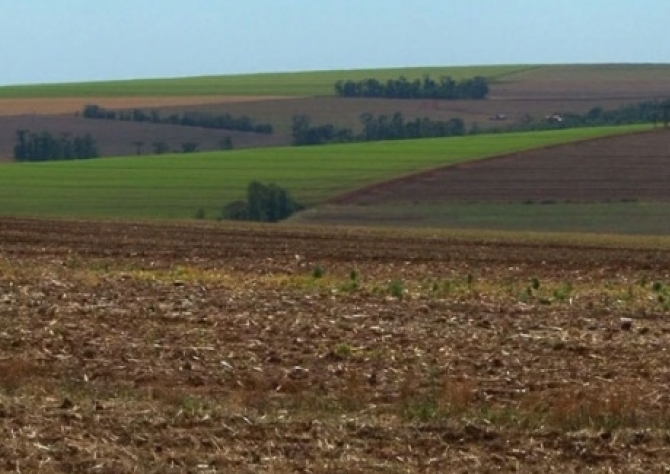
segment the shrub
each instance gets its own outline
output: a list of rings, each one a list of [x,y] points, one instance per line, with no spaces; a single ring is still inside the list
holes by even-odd
[[[392,296],[399,299],[402,299],[404,291],[404,287],[402,282],[398,280],[394,280],[390,282],[389,287],[389,291]]]
[[[323,277],[325,273],[325,269],[320,265],[317,265],[313,267],[312,275],[315,279],[319,279]]]

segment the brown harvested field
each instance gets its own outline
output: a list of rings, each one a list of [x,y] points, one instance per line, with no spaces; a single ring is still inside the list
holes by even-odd
[[[54,115],[73,114],[81,111],[86,104],[93,104],[112,109],[143,108],[153,108],[173,106],[187,106],[214,103],[228,103],[251,102],[270,100],[279,100],[283,97],[235,96],[186,96],[182,97],[174,96],[158,97],[122,97],[78,98],[0,98],[0,116],[9,116],[33,114],[38,115]]]
[[[661,130],[593,140],[518,153],[429,171],[364,188],[332,200],[338,204],[361,204],[373,205],[399,203],[498,202],[547,201],[600,202],[629,200],[670,201],[670,130]]]
[[[527,242],[504,236],[394,234],[390,232],[260,226],[247,227],[108,223],[1,219],[0,236],[0,469],[9,472],[195,472],[314,472],[457,472],[652,472],[670,464],[670,413],[668,288],[669,242],[617,239],[577,243],[549,238]]]
[[[168,141],[172,149],[179,149],[185,141],[199,141],[201,150],[216,150],[221,136],[231,135],[236,148],[289,145],[291,141],[290,130],[293,115],[308,114],[316,125],[330,123],[359,131],[361,127],[359,116],[364,113],[391,115],[399,111],[408,119],[428,117],[437,121],[461,117],[469,127],[476,123],[482,129],[504,127],[519,123],[527,114],[538,119],[550,114],[571,112],[584,113],[594,107],[610,110],[647,100],[670,97],[670,67],[650,65],[591,65],[584,66],[530,67],[524,71],[499,78],[492,84],[490,98],[482,101],[451,101],[372,99],[348,99],[332,97],[273,97],[233,96],[84,98],[42,99],[0,99],[0,156],[11,156],[17,127],[26,122],[28,116],[32,118],[30,129],[55,133],[89,130],[100,143],[103,156],[135,154],[136,150],[129,142],[140,141],[150,144],[157,141]],[[275,130],[273,136],[206,131],[189,128],[158,128],[144,124],[94,121],[86,127],[72,118],[88,103],[112,109],[157,109],[164,115],[189,111],[197,111],[250,117],[258,123],[271,123]],[[506,114],[506,121],[491,121],[491,116]]]
[[[70,115],[66,116],[50,115],[39,116],[25,115],[0,117],[0,155],[12,156],[16,138],[16,131],[23,129],[38,133],[44,131],[54,134],[68,133],[75,136],[90,133],[96,141],[102,156],[136,155],[137,151],[136,142],[142,142],[142,154],[153,154],[153,144],[157,142],[165,142],[171,150],[181,152],[183,143],[190,142],[198,143],[198,151],[219,150],[222,138],[231,137],[234,147],[239,149],[262,146],[278,146],[287,144],[287,139],[277,134],[265,134],[165,125],[119,121],[92,120]]]
[[[393,115],[398,111],[407,119],[427,117],[436,120],[446,120],[457,117],[463,119],[469,127],[475,122],[482,128],[503,127],[519,123],[527,113],[536,118],[556,113],[569,112],[584,113],[594,107],[601,107],[606,110],[618,108],[623,105],[639,103],[638,99],[599,98],[574,100],[564,99],[522,99],[494,98],[477,101],[417,100],[395,99],[370,99],[321,97],[233,104],[208,104],[195,107],[166,107],[161,110],[166,114],[195,110],[213,113],[229,113],[233,115],[247,115],[259,121],[272,123],[278,133],[289,135],[292,116],[304,114],[309,115],[315,125],[330,123],[357,131],[361,129],[360,115],[366,113]],[[508,118],[504,121],[493,121],[489,119],[496,114],[505,114]]]
[[[524,71],[501,78],[491,89],[491,98],[538,100],[566,100],[578,102],[587,99],[592,100],[633,99],[638,101],[670,97],[670,67],[666,64],[603,64],[599,65],[571,65],[532,67]]]

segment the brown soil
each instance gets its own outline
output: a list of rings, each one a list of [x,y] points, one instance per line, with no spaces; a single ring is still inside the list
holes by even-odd
[[[13,156],[13,149],[16,138],[16,131],[22,129],[37,132],[47,131],[53,134],[67,133],[74,136],[90,133],[96,141],[101,155],[106,156],[135,155],[138,151],[135,142],[143,142],[142,153],[147,154],[153,153],[153,143],[164,141],[172,151],[182,151],[182,144],[188,142],[198,143],[198,151],[218,150],[222,139],[230,136],[236,149],[263,146],[278,146],[287,144],[286,138],[276,134],[263,134],[210,129],[118,121],[93,120],[72,116],[28,115],[24,116],[0,117],[0,155]]]
[[[332,202],[337,204],[438,203],[454,202],[557,201],[597,202],[635,199],[657,201],[670,201],[670,131],[660,130],[610,138],[605,138],[512,154],[485,160],[438,169],[367,187],[337,198]]]
[[[360,114],[367,113],[392,115],[400,111],[406,119],[428,117],[435,120],[446,120],[457,117],[463,119],[468,126],[476,122],[481,128],[504,127],[521,121],[526,114],[536,117],[544,117],[552,113],[571,112],[584,113],[594,107],[600,106],[606,109],[615,109],[623,105],[640,102],[634,99],[620,99],[584,98],[579,100],[563,99],[525,99],[495,98],[479,101],[447,101],[388,99],[366,99],[323,97],[236,104],[208,104],[195,107],[168,107],[163,109],[166,114],[188,110],[198,110],[216,113],[230,113],[234,115],[247,115],[261,122],[271,122],[279,133],[290,134],[291,119],[295,115],[305,114],[311,117],[314,124],[332,123],[339,126],[352,128],[357,131],[361,129]],[[504,121],[493,121],[489,118],[497,114],[505,114],[508,118]]]
[[[1,219],[0,230],[0,469],[10,472],[274,472],[650,472],[670,462],[668,376],[670,333],[664,276],[670,263],[668,248],[633,248],[621,242],[586,246],[557,241],[537,242],[355,231],[288,228],[129,224]],[[325,269],[323,278],[313,277],[316,264]]]
[[[90,131],[100,143],[103,155],[134,155],[137,149],[129,143],[140,140],[148,144],[166,140],[172,148],[180,149],[182,142],[199,141],[201,150],[216,150],[222,136],[231,135],[236,148],[288,145],[291,141],[290,130],[293,115],[308,114],[315,124],[333,123],[338,126],[360,130],[360,114],[367,113],[391,115],[399,111],[409,120],[420,116],[442,121],[459,116],[469,126],[475,123],[482,129],[508,126],[519,122],[528,114],[534,117],[543,117],[549,114],[569,112],[583,113],[596,106],[607,110],[642,101],[670,96],[670,83],[666,69],[620,66],[608,66],[583,68],[566,66],[559,68],[540,68],[506,78],[492,85],[490,99],[481,101],[442,101],[420,100],[354,99],[327,97],[310,98],[205,96],[201,97],[147,97],[52,99],[0,99],[0,155],[11,156],[16,129],[28,123],[33,131],[48,131],[52,133]],[[248,116],[260,123],[271,123],[276,131],[272,137],[256,134],[243,134],[152,126],[144,124],[102,121],[85,126],[72,118],[86,103],[114,109],[142,108],[146,109],[157,108],[164,114],[195,110]],[[506,114],[506,121],[491,121],[491,116]]]
[[[112,98],[108,97],[72,98],[20,98],[14,99],[0,98],[0,116],[8,116],[32,114],[39,115],[50,115],[73,114],[82,110],[85,105],[93,104],[112,109],[139,108],[152,108],[174,106],[196,105],[212,103],[229,103],[252,102],[270,100],[279,100],[283,97],[233,96],[169,96],[165,97],[118,97]]]

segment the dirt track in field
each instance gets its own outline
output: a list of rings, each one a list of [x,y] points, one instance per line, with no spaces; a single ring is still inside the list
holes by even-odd
[[[367,187],[332,200],[337,204],[446,203],[451,202],[516,202],[531,201],[614,202],[634,199],[656,201],[669,201],[670,195],[670,131],[660,130],[622,136],[605,138],[512,154],[480,161],[442,168]]]
[[[666,427],[670,426],[668,289],[669,249],[630,248],[623,243],[580,246],[559,241],[540,242],[369,232],[319,228],[199,226],[1,219],[0,224],[0,446],[0,468],[9,472],[361,472],[652,472],[670,464]],[[315,279],[317,264],[324,274]]]

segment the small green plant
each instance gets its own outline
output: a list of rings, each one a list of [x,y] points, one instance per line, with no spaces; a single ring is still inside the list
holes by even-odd
[[[566,282],[558,288],[554,290],[553,295],[556,300],[560,301],[564,301],[568,299],[573,289],[572,283]]]
[[[347,281],[342,285],[342,289],[346,291],[354,291],[360,289],[360,283],[359,274],[356,269],[352,269],[350,272],[348,281]]]
[[[473,274],[468,273],[466,279],[466,281],[468,289],[471,289],[474,284],[475,280],[475,278]]]
[[[538,291],[541,285],[539,280],[537,277],[533,277],[531,281],[531,287],[532,289]]]
[[[399,280],[392,280],[389,284],[389,291],[391,295],[392,296],[399,299],[402,299],[404,292],[404,287],[403,283]]]
[[[652,285],[652,291],[658,293],[662,291],[663,287],[662,283],[658,281],[654,281]]]
[[[317,264],[313,267],[312,274],[313,278],[318,279],[322,278],[325,274],[325,270],[322,266]]]
[[[334,352],[338,357],[343,358],[348,358],[352,355],[353,351],[353,349],[351,345],[347,343],[341,343],[336,346]]]

